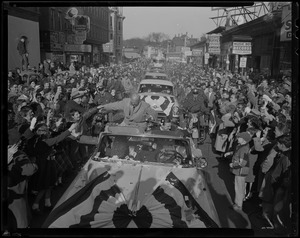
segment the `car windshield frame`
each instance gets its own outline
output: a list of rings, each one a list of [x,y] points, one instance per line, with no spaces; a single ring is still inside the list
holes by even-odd
[[[174,91],[174,87],[170,85],[154,84],[141,84],[139,88],[138,94],[139,93],[162,93],[166,94],[173,95]],[[168,90],[170,91],[169,93],[167,92]]]
[[[156,79],[167,80],[167,76],[163,75],[156,75],[149,74],[145,75],[144,79]]]
[[[180,152],[184,157],[184,164],[188,164],[192,159],[192,154],[190,142],[187,138],[179,137],[170,137],[158,135],[125,135],[105,133],[100,136],[99,141],[97,149],[97,153],[99,153],[99,158],[111,158],[117,155],[119,159],[129,160],[127,159],[143,162],[149,162],[158,163],[157,158],[159,158],[159,163],[166,164],[173,163],[170,160],[172,156],[176,158],[175,151]],[[131,155],[137,153],[135,157]]]

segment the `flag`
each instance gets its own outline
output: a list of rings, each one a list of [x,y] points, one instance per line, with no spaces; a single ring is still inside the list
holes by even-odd
[[[143,201],[138,201],[138,193],[144,193],[144,188],[140,187],[142,173],[147,173],[148,170],[140,166],[137,181],[135,188],[132,193],[132,199],[126,201],[125,197],[122,193],[120,188],[116,184],[114,178],[106,171],[97,177],[55,209],[53,211],[47,219],[43,226],[45,228],[170,228],[207,227],[219,227],[201,207],[181,181],[171,172],[161,181],[156,186],[154,190],[143,199]]]

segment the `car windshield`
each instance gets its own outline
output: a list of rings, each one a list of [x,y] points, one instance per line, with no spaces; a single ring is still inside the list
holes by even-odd
[[[173,95],[173,87],[171,86],[166,85],[152,84],[142,84],[139,89],[139,93],[157,93],[163,93]]]
[[[164,60],[162,59],[153,59],[153,63],[164,63]]]
[[[143,162],[147,161],[149,162],[174,163],[174,160],[179,159],[184,161],[184,163],[188,163],[191,159],[191,152],[189,146],[188,140],[181,138],[169,138],[151,137],[147,137],[119,135],[104,135],[101,140],[98,150],[100,158],[118,156],[119,159],[130,159]]]

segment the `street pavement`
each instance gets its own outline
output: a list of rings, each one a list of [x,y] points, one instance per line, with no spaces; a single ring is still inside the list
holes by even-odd
[[[211,139],[208,135],[203,145],[198,146],[202,152],[203,156],[207,158],[208,162],[208,166],[204,170],[206,181],[218,214],[220,222],[222,228],[232,228],[251,229],[251,224],[247,215],[242,211],[236,211],[230,208],[233,203],[235,195],[234,188],[234,175],[230,172],[229,167],[229,161],[219,161],[217,158],[221,156],[214,152],[212,148],[214,142]]]

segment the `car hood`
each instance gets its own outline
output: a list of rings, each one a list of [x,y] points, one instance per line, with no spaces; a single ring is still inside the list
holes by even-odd
[[[189,168],[175,167],[170,165],[146,164],[135,161],[119,160],[109,160],[95,161],[90,159],[85,166],[80,175],[64,195],[63,201],[52,211],[43,226],[49,228],[78,227],[124,227],[156,227],[190,227],[207,228],[218,227],[219,221],[209,192],[202,171],[195,168]],[[120,211],[126,218],[128,213],[132,215],[132,211],[136,211],[134,217],[126,223],[121,223],[113,217],[120,215]],[[195,218],[195,214],[201,218]],[[145,221],[140,224],[139,220]],[[100,202],[99,200],[104,199],[105,201]]]

